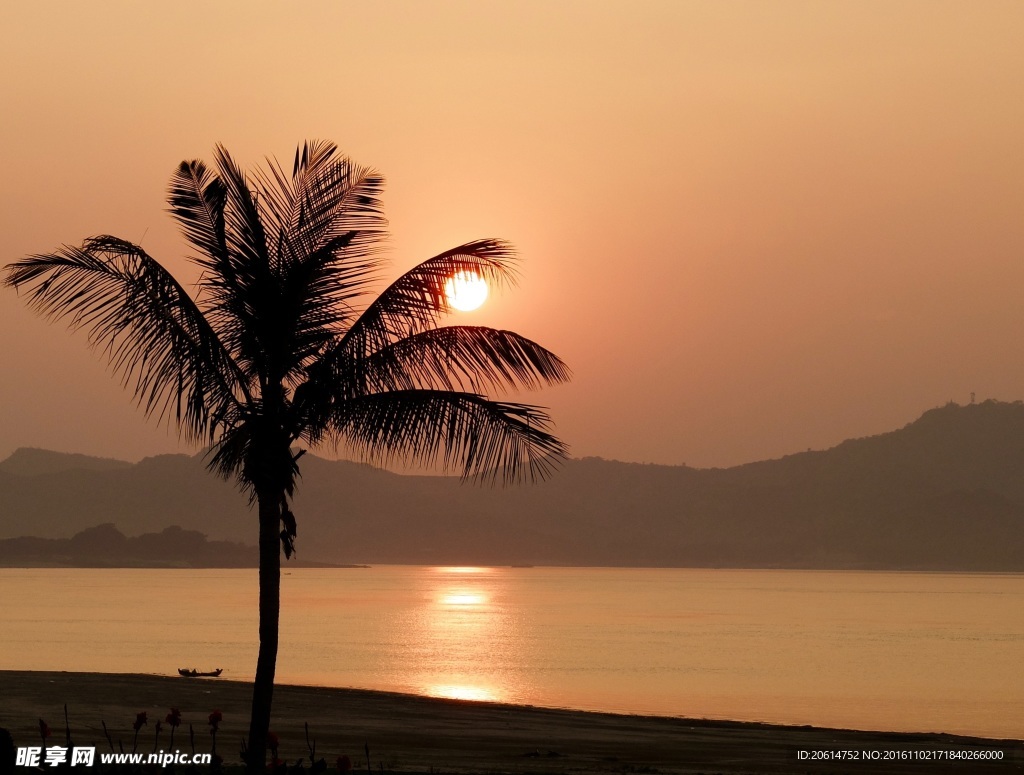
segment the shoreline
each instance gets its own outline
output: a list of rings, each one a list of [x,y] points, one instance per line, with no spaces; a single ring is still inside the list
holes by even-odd
[[[435,698],[369,690],[282,685],[276,687],[271,729],[281,738],[281,757],[290,762],[308,756],[304,724],[330,766],[339,754],[347,754],[358,767],[367,744],[374,768],[392,772],[636,773],[805,773],[809,772],[922,773],[940,768],[943,773],[1024,772],[1024,741],[968,737],[937,733],[874,732],[748,722],[629,715]],[[55,744],[63,741],[65,703],[74,744],[95,745],[98,752],[109,751],[101,722],[105,722],[116,747],[119,739],[131,751],[135,714],[145,710],[150,720],[140,735],[139,751],[152,751],[155,722],[176,706],[183,719],[174,747],[189,750],[188,724],[193,726],[196,752],[209,751],[208,714],[217,708],[223,715],[217,747],[228,763],[238,759],[239,742],[247,731],[251,684],[228,680],[130,674],[0,671],[0,724],[13,734],[16,746],[39,745],[38,719],[43,718],[53,731]],[[873,752],[909,751],[919,757],[937,751],[1002,752],[1002,761],[863,760]],[[845,751],[862,754],[857,759],[832,761],[800,759],[798,751]],[[166,728],[161,743],[169,742]]]
[[[465,565],[458,563],[412,563],[392,562],[340,563],[324,560],[301,560],[291,559],[287,568],[321,570],[390,568],[399,567],[418,568],[479,567],[491,569],[537,570],[558,569],[581,570],[670,570],[693,571],[756,572],[774,571],[800,573],[935,575],[1018,577],[1024,576],[1024,568],[987,570],[939,566],[910,568],[885,566],[795,565],[768,564],[764,565],[723,565],[719,564],[699,565],[636,565],[550,564],[497,564]],[[161,564],[149,560],[130,565],[121,560],[106,564],[99,561],[89,564],[78,561],[67,563],[53,560],[0,557],[0,569],[17,570],[53,569],[114,570],[174,570],[178,571],[211,570],[258,570],[258,565],[192,564],[170,561]],[[5,541],[18,539],[0,539],[0,544]]]

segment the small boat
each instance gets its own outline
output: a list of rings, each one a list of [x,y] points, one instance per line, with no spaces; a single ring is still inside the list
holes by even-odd
[[[218,677],[222,674],[223,669],[219,668],[213,671],[207,672],[201,672],[194,669],[189,669],[179,668],[178,671],[179,675],[183,677]]]

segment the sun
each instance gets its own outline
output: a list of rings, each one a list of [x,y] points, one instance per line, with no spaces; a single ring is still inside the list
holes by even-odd
[[[468,311],[475,310],[483,304],[488,295],[488,286],[485,280],[473,271],[457,271],[454,276],[446,281],[444,288],[447,299],[450,305],[459,311]]]

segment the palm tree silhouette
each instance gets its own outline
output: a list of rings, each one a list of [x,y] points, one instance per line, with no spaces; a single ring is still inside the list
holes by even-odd
[[[198,160],[182,162],[171,179],[169,209],[198,255],[191,258],[202,270],[195,299],[140,246],[108,235],[8,264],[5,284],[26,292],[29,303],[50,318],[66,320],[72,329],[84,328],[148,416],[177,425],[186,440],[210,445],[208,467],[225,477],[233,477],[259,508],[259,648],[246,759],[248,772],[263,771],[278,647],[281,551],[293,554],[297,523],[289,507],[299,472],[297,444],[344,443],[381,464],[394,459],[438,462],[471,478],[512,480],[545,477],[566,453],[542,408],[488,399],[484,393],[561,382],[569,377],[566,365],[548,350],[512,332],[482,327],[437,326],[448,307],[443,284],[457,272],[473,272],[492,284],[515,280],[514,257],[509,244],[491,239],[472,242],[436,255],[400,277],[368,304],[361,304],[381,276],[385,221],[379,204],[383,178],[339,155],[333,143],[318,141],[299,145],[290,177],[275,160],[246,177],[222,145],[215,148],[215,172]]]

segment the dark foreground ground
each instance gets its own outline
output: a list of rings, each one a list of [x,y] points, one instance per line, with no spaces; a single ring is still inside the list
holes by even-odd
[[[332,766],[339,753],[350,756],[359,772],[366,772],[364,745],[368,745],[373,772],[458,773],[546,773],[580,775],[595,773],[828,773],[1024,773],[1024,742],[929,734],[905,734],[774,726],[762,724],[618,715],[434,699],[371,691],[283,686],[276,689],[272,730],[280,737],[281,757],[291,762],[308,755],[303,724],[307,722],[317,750]],[[53,731],[53,744],[63,744],[65,703],[74,745],[96,745],[99,751],[109,750],[100,722],[105,722],[113,741],[131,751],[135,714],[146,710],[150,722],[139,735],[139,751],[153,750],[155,720],[164,718],[172,706],[180,710],[183,724],[176,733],[174,748],[189,750],[189,723],[193,727],[196,752],[210,750],[208,716],[215,708],[224,714],[217,747],[228,762],[235,761],[247,726],[250,691],[247,684],[216,679],[74,673],[0,671],[0,726],[10,729],[16,746],[39,745],[38,719],[43,718]],[[1003,760],[949,759],[950,754],[964,757],[999,753]],[[810,758],[823,751],[840,757],[846,760],[821,761]],[[168,747],[166,723],[159,745]]]

